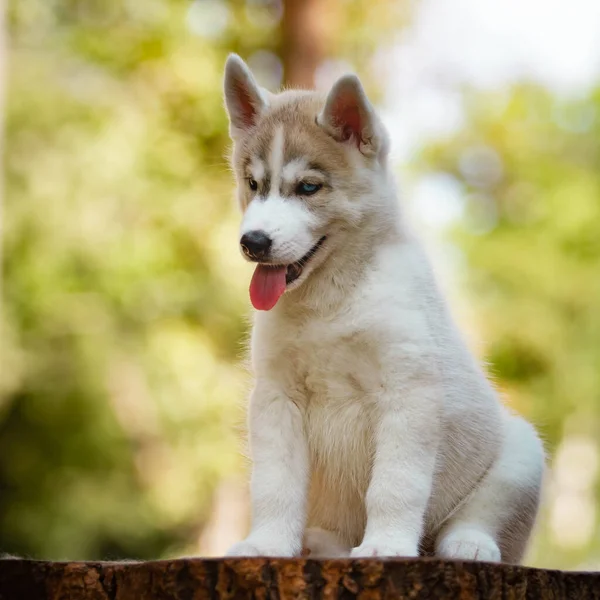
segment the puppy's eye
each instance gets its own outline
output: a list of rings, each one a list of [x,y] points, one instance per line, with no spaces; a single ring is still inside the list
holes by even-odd
[[[322,188],[322,184],[316,184],[305,182],[300,182],[297,186],[296,190],[296,194],[301,195],[311,195],[315,193]]]
[[[252,178],[249,178],[248,180],[248,184],[250,188],[252,191],[256,191],[258,189],[258,185],[257,181]]]

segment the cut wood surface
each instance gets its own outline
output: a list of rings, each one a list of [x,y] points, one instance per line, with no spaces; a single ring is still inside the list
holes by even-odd
[[[263,599],[297,599],[324,598],[330,600],[356,598],[372,600],[399,598],[414,599],[483,599],[487,600],[552,599],[600,599],[600,573],[567,572],[473,562],[450,562],[433,559],[363,560],[335,560],[269,559],[255,558],[251,559],[187,559],[145,562],[49,562],[14,559],[0,560],[0,600],[131,600],[154,599],[185,600],[258,598]]]

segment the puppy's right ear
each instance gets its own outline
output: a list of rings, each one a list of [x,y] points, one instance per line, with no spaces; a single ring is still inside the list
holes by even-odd
[[[317,122],[335,139],[341,142],[350,142],[363,154],[367,156],[373,155],[386,157],[389,144],[386,133],[365,93],[362,84],[356,75],[349,74],[339,78],[328,94],[324,108],[318,117]]]
[[[267,107],[266,97],[256,82],[251,72],[243,60],[236,54],[230,54],[226,62],[224,80],[224,98],[230,122],[230,137],[234,140],[238,139],[256,124],[258,117]]]

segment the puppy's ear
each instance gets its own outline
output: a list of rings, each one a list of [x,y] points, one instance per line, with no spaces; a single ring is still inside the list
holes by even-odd
[[[364,91],[361,83],[356,75],[344,75],[334,84],[327,97],[324,108],[317,118],[317,122],[328,133],[337,140],[341,142],[352,142],[362,154],[370,157],[387,153],[388,143],[387,135]]]
[[[257,84],[251,72],[243,60],[237,54],[230,54],[226,62],[224,78],[224,98],[230,122],[230,136],[234,141],[240,137],[256,124],[257,119],[267,106],[266,95]]]

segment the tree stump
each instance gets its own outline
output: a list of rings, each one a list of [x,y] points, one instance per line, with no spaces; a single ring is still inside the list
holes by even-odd
[[[480,599],[484,600],[505,599],[565,599],[600,600],[600,573],[567,572],[474,562],[453,562],[434,559],[354,560],[254,559],[190,559],[144,562],[50,562],[14,559],[0,560],[0,600],[132,600],[155,599],[159,600],[268,599],[303,599],[320,598],[331,600],[357,598],[366,600],[393,599]]]

